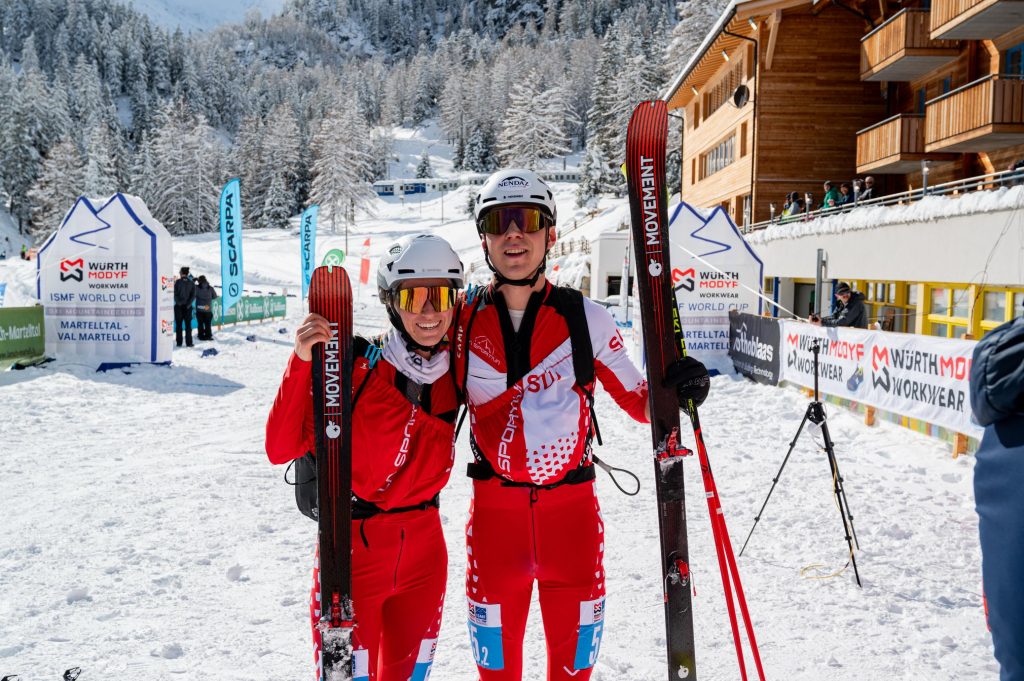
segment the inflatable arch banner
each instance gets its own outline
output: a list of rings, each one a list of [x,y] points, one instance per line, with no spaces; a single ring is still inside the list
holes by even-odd
[[[44,308],[46,354],[62,360],[77,360],[98,365],[122,363],[165,363],[171,360],[173,337],[173,258],[171,237],[138,197],[118,193],[103,202],[80,197],[65,217],[60,227],[39,250],[37,260],[37,295]]]
[[[670,207],[669,233],[671,246],[670,258],[673,268],[672,276],[688,353],[701,360],[711,370],[732,371],[732,363],[729,353],[730,311],[757,314],[761,312],[761,300],[758,296],[763,286],[763,263],[747,243],[725,210],[718,206],[706,218],[684,201]]]

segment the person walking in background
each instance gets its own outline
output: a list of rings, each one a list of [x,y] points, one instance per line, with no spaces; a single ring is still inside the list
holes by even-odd
[[[975,347],[970,379],[971,404],[975,419],[985,430],[975,457],[974,487],[979,525],[984,591],[995,656],[1000,664],[1000,681],[1024,681],[1024,580],[1020,577],[1024,569],[1024,497],[1021,493],[1021,485],[1024,480],[1024,314],[991,331]]]
[[[195,285],[190,275],[188,267],[181,267],[178,278],[174,285],[174,311],[176,346],[181,348],[183,329],[187,347],[193,347],[192,328],[192,305],[196,298],[196,290]]]
[[[200,275],[197,280],[195,295],[197,326],[197,336],[199,341],[212,341],[212,319],[213,315],[212,308],[212,300],[218,297],[216,289],[208,283],[205,275]]]
[[[835,297],[839,303],[839,306],[832,315],[822,318],[812,315],[810,319],[811,323],[827,327],[844,327],[867,328],[868,324],[868,317],[863,294],[852,291],[849,285],[841,281],[835,289]]]

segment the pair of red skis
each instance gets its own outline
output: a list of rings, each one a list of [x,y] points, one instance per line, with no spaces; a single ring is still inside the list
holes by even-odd
[[[687,353],[672,279],[665,168],[667,129],[667,107],[664,101],[642,102],[632,113],[627,132],[626,161],[628,189],[632,219],[632,230],[647,371],[664,580],[668,658],[668,678],[672,681],[682,678],[696,680],[695,652],[684,490],[683,462],[692,452],[679,445],[680,417],[674,388],[662,385],[667,366]],[[753,628],[700,425],[697,408],[691,401],[688,410],[702,473],[720,572],[742,679],[748,679],[736,611],[738,602],[759,680],[765,679]]]

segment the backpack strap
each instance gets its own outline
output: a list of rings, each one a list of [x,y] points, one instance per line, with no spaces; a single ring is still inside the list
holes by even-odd
[[[591,387],[595,379],[594,363],[595,358],[584,306],[583,292],[567,287],[558,286],[553,288],[552,293],[556,296],[554,300],[556,311],[565,319],[568,329],[572,351],[573,367],[577,385],[586,396],[593,426],[593,432],[598,444],[603,445],[594,407],[594,396]]]

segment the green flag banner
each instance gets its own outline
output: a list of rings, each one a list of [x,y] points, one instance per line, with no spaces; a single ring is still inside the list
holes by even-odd
[[[221,298],[216,298],[212,302],[213,323],[229,324],[241,322],[257,321],[286,316],[286,297],[282,295],[272,295],[270,296],[242,296],[222,318],[221,313]]]
[[[342,265],[345,258],[345,253],[340,249],[332,249],[326,253],[321,264],[327,266],[338,266]]]

